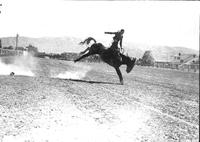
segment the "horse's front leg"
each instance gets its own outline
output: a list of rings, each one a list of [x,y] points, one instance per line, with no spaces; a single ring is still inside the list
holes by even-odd
[[[114,69],[116,70],[116,71],[118,75],[120,80],[120,84],[123,85],[124,84],[122,75],[120,70],[119,67]]]
[[[84,58],[89,56],[92,55],[89,51],[88,53],[83,55],[75,60],[73,61],[75,62],[79,61]]]

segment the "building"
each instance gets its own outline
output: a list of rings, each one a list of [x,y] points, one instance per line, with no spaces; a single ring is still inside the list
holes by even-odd
[[[17,55],[23,55],[23,51],[19,50],[15,50],[7,49],[0,48],[0,56],[17,56],[15,55],[19,56]]]
[[[195,54],[183,54],[179,53],[178,55],[171,56],[171,62],[175,63],[186,64],[193,62],[196,62],[194,61],[198,60],[199,56],[198,56]]]
[[[195,54],[183,54],[179,53],[179,54],[172,56],[171,56],[169,61],[157,61],[156,60],[155,67],[166,68],[176,69],[184,71],[191,71],[198,72],[199,70],[199,56]]]

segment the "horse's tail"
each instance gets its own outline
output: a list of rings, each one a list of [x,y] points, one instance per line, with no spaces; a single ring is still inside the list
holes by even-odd
[[[88,37],[88,38],[78,44],[85,44],[86,42],[87,46],[92,40],[96,43],[96,40],[94,38],[90,37]]]

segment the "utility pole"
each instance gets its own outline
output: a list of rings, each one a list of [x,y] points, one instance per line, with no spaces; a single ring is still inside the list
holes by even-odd
[[[0,56],[1,54],[2,50],[1,52],[2,47],[1,38],[0,41]]]
[[[0,41],[0,48],[2,48],[1,38]]]
[[[16,44],[15,51],[17,49],[18,45],[18,41],[19,35],[17,33],[16,38]]]

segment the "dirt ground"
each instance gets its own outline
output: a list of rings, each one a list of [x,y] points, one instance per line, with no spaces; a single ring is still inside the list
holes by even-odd
[[[199,142],[199,74],[184,72],[173,70],[166,70],[148,67],[144,67],[136,66],[129,75],[125,71],[125,66],[120,67],[122,72],[125,84],[119,85],[118,76],[113,68],[103,63],[77,63],[44,59],[37,59],[36,67],[31,69],[36,76],[29,76],[17,75],[13,77],[8,75],[0,75],[0,142],[84,142]],[[63,76],[58,76],[58,74],[63,74]]]

